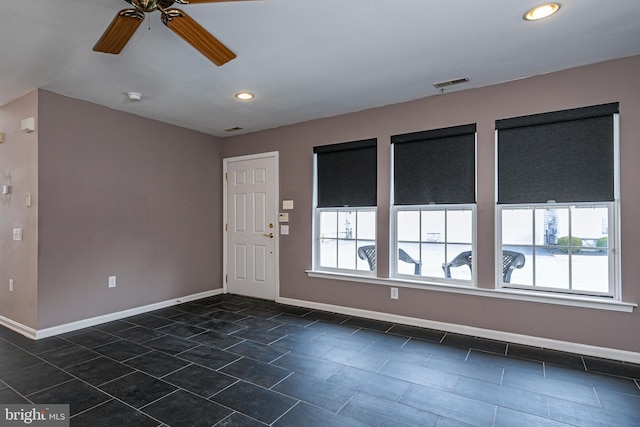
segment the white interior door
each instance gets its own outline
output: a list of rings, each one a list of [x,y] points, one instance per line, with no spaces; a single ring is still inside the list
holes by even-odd
[[[247,156],[225,160],[226,168],[226,243],[225,251],[226,267],[226,290],[230,293],[274,300],[277,295],[277,228],[277,153],[268,153],[263,155]]]

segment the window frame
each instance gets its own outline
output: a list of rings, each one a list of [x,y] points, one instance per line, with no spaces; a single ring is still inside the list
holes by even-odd
[[[559,203],[513,204],[502,204],[497,206],[497,220],[496,224],[497,242],[495,273],[497,288],[525,290],[537,292],[548,292],[578,296],[601,297],[619,299],[619,288],[618,271],[616,267],[616,261],[618,249],[618,234],[609,232],[609,230],[617,230],[616,202],[608,201],[606,202]],[[536,216],[534,210],[556,209],[560,208],[567,209],[570,213],[572,207],[584,208],[595,207],[606,207],[608,212],[607,218],[608,222],[607,240],[608,244],[607,251],[608,280],[606,292],[601,292],[560,288],[536,283],[535,257],[526,258],[529,263],[533,262],[532,285],[526,285],[514,283],[504,283],[502,273],[502,261],[501,263],[503,245],[502,240],[502,211],[507,210],[532,210],[532,244],[513,245],[507,243],[507,247],[520,246],[531,248],[535,251],[536,248],[546,248],[551,245],[536,244],[535,239]],[[574,254],[570,254],[568,269],[572,271],[571,258]],[[572,287],[571,280],[568,285]],[[571,218],[568,223],[571,224]]]
[[[315,221],[314,230],[314,271],[321,271],[341,273],[370,276],[377,276],[377,262],[375,270],[363,270],[357,269],[358,259],[357,251],[358,247],[357,228],[354,232],[354,238],[342,238],[338,237],[330,239],[335,240],[355,241],[356,249],[355,255],[356,259],[356,268],[354,269],[335,267],[326,267],[320,265],[321,257],[321,246],[323,238],[321,232],[321,216],[323,212],[336,212],[339,218],[339,212],[355,212],[356,216],[360,212],[373,212],[375,217],[374,221],[377,225],[377,207],[345,207],[341,208],[333,207],[328,207],[320,208],[316,207],[314,214]],[[375,228],[374,233],[373,245],[376,247],[376,253],[378,248],[377,241],[377,227]],[[370,239],[361,239],[360,241],[372,242]],[[356,228],[358,223],[356,220]],[[365,264],[368,261],[364,260]]]
[[[420,212],[427,211],[471,211],[471,251],[474,256],[477,252],[477,203],[471,203],[467,204],[440,204],[418,205],[399,205],[391,207],[391,229],[390,240],[392,248],[390,252],[390,276],[397,279],[408,280],[432,284],[457,285],[468,287],[477,287],[477,268],[471,268],[471,280],[464,280],[451,278],[421,275],[403,274],[398,272],[399,256],[392,256],[398,253],[401,242],[398,241],[398,213],[404,211],[416,211]],[[453,254],[453,256],[445,256],[445,262],[452,260],[457,254]],[[445,255],[446,253],[446,245],[452,244],[445,241],[441,242],[445,247]],[[410,243],[424,244],[423,241]],[[422,219],[420,214],[420,220],[422,226]],[[420,256],[419,261],[423,262]]]
[[[503,204],[499,203],[498,157],[499,130],[495,129],[494,139],[495,157],[495,232],[495,289],[510,291],[529,291],[535,293],[545,293],[576,298],[583,297],[622,301],[621,266],[620,247],[621,243],[620,198],[620,113],[615,111],[612,115],[613,125],[613,200],[581,202],[569,202],[557,203],[551,200],[546,203],[519,203]],[[502,275],[502,211],[508,209],[534,207],[538,209],[548,209],[568,206],[608,206],[608,244],[610,248],[608,258],[608,292],[604,293],[599,292],[577,291],[555,287],[541,286],[531,285],[519,285],[511,283],[504,283]]]

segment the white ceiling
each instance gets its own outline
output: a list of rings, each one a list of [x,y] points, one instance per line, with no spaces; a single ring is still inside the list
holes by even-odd
[[[43,89],[218,136],[229,136],[436,95],[433,83],[467,76],[471,81],[448,90],[478,87],[616,58],[640,54],[640,0],[560,0],[562,7],[556,15],[538,22],[525,22],[521,15],[544,0],[247,0],[209,4],[177,5],[239,56],[222,67],[215,66],[162,24],[159,11],[148,16],[119,56],[93,52],[93,46],[119,10],[132,7],[123,0],[3,0],[0,17],[0,106],[38,87]],[[254,101],[238,102],[233,95],[242,89],[255,93]],[[128,91],[142,92],[145,98],[135,104],[125,98]],[[242,130],[231,134],[223,129],[239,126]]]

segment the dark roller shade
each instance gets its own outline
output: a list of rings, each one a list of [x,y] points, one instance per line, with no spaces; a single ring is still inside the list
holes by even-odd
[[[475,140],[476,124],[465,125],[392,136],[391,140],[394,151],[394,205],[402,205],[451,204],[476,203],[475,186]]]
[[[314,147],[314,152],[317,157],[317,207],[371,207],[377,205],[377,140],[374,138],[365,140]]]
[[[565,110],[544,113],[498,120],[496,122],[496,129],[522,128],[522,127],[561,122],[609,116],[619,112],[619,102],[611,103]]]
[[[498,203],[505,204],[532,203],[544,203],[550,200],[558,202],[589,202],[614,200],[614,165],[613,114],[618,112],[618,104],[614,103],[496,121],[498,132]]]

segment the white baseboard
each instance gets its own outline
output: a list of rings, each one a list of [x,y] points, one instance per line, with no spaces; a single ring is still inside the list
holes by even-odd
[[[35,340],[36,330],[30,327],[24,325],[18,322],[16,322],[6,317],[0,316],[0,325],[4,326],[20,334]]]
[[[385,313],[348,307],[288,298],[277,298],[278,303],[366,318],[462,334],[512,343],[537,347],[626,362],[640,364],[640,353],[545,338],[442,322]],[[224,289],[217,289],[126,310],[86,319],[40,330],[26,326],[0,315],[0,324],[31,339],[41,339],[101,324],[199,299],[222,294]]]
[[[640,353],[623,350],[588,345],[545,338],[500,331],[442,322],[428,320],[348,307],[288,298],[278,298],[278,303],[360,317],[395,323],[403,324],[490,339],[511,343],[531,346],[579,354],[582,355],[640,364]]]
[[[0,316],[0,324],[27,337],[35,340],[49,337],[105,323],[148,312],[168,307],[195,300],[217,295],[222,294],[222,288],[190,295],[134,308],[69,323],[39,330],[34,329],[23,325],[10,319]]]

